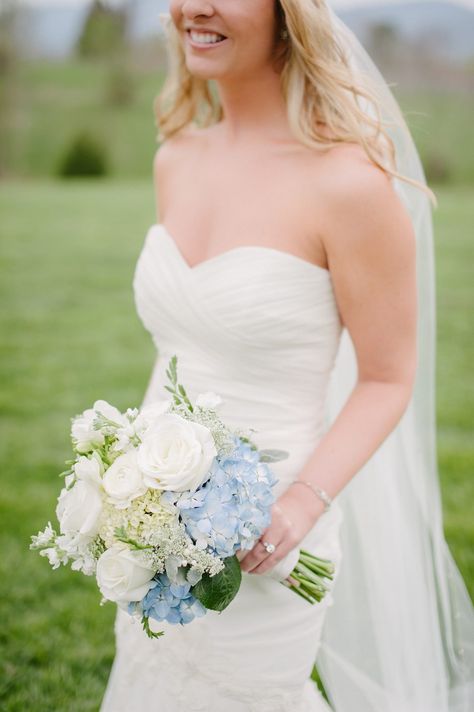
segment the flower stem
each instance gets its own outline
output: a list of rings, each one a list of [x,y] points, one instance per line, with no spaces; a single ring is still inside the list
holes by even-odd
[[[302,549],[297,563],[288,578],[293,584],[288,586],[288,581],[284,584],[303,598],[312,604],[322,600],[329,589],[325,584],[323,579],[333,579],[333,576],[335,568],[333,563],[329,560],[318,557],[305,550]]]

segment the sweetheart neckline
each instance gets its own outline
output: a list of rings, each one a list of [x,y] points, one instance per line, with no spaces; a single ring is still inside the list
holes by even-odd
[[[178,256],[189,271],[195,271],[208,264],[238,252],[246,250],[258,250],[278,255],[295,261],[311,269],[313,269],[331,279],[331,275],[330,270],[314,263],[304,258],[284,250],[268,246],[260,245],[240,245],[229,249],[205,259],[194,265],[190,265],[183,255],[174,238],[164,224],[160,222],[152,224],[151,228],[161,229],[162,234],[166,236]]]

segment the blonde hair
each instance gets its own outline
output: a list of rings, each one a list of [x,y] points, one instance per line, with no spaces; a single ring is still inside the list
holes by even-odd
[[[311,148],[324,149],[343,143],[357,143],[363,147],[370,160],[387,173],[423,190],[437,206],[437,200],[432,190],[422,183],[399,173],[396,168],[396,153],[393,141],[383,125],[382,112],[383,106],[369,77],[358,73],[356,82],[345,50],[336,37],[325,0],[275,0],[276,26],[276,40],[281,39],[274,59],[282,67],[280,76],[283,95],[286,101],[290,128],[295,138]],[[222,106],[210,80],[199,78],[190,73],[186,65],[184,49],[178,32],[169,15],[167,19],[168,54],[169,70],[161,91],[154,101],[155,120],[158,131],[157,140],[162,142],[189,124],[207,127],[223,119]],[[375,113],[374,118],[359,107],[358,96],[369,102]],[[327,126],[334,140],[329,139],[319,128],[320,123]],[[397,126],[403,131],[408,130],[401,116]],[[281,38],[281,30],[286,30],[286,39]]]

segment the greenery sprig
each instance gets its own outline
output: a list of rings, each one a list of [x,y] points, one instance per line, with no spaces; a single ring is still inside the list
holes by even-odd
[[[147,635],[150,639],[155,639],[160,637],[164,635],[164,631],[158,631],[156,632],[152,631],[149,625],[149,619],[147,616],[143,615],[141,621],[143,629]]]
[[[65,464],[69,467],[58,475],[60,477],[65,477],[74,473],[73,466],[75,464],[76,460],[74,459],[64,460]]]
[[[116,527],[114,530],[114,534],[117,540],[129,545],[134,549],[137,550],[153,549],[153,545],[145,545],[141,544],[135,540],[128,537],[126,530],[123,526],[121,527]]]
[[[172,386],[165,385],[164,388],[172,393],[175,405],[182,406],[182,405],[192,413],[195,411],[183,385],[177,382],[177,356],[173,355],[170,360],[168,368],[166,370],[166,374]]]

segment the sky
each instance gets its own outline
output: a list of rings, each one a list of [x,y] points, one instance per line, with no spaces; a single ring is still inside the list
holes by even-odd
[[[329,4],[335,8],[341,8],[348,9],[352,7],[390,3],[391,4],[400,4],[406,2],[406,0],[330,0]],[[25,4],[34,5],[69,4],[81,4],[90,0],[22,0]],[[466,6],[474,10],[474,0],[446,0],[451,1],[455,4]],[[432,0],[425,0],[426,2],[430,2]],[[0,0],[0,5],[2,4],[2,0]]]
[[[407,1],[405,0],[332,0],[329,4],[334,7],[341,8],[348,8],[360,6],[383,4],[400,4]],[[455,0],[454,4],[462,5],[474,9],[474,0]],[[452,0],[446,0],[449,2]],[[429,2],[430,0],[425,0]]]
[[[343,8],[348,8],[360,6],[383,4],[401,4],[407,1],[405,0],[333,0],[327,3],[334,7]],[[454,4],[462,5],[474,9],[474,0],[455,0]],[[446,0],[449,2],[452,0]],[[429,2],[430,0],[425,0]]]

